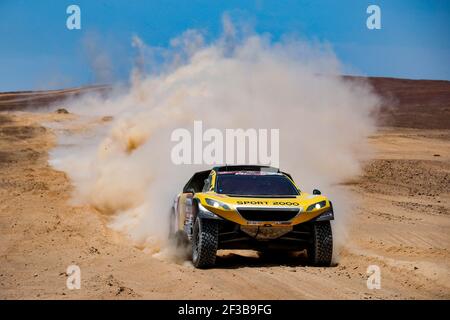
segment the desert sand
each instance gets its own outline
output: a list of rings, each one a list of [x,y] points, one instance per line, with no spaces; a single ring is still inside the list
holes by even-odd
[[[63,121],[74,116],[38,108],[53,99],[51,93],[47,101],[37,102],[26,93],[0,93],[0,299],[286,299],[450,299],[450,83],[443,81],[435,82],[387,79],[372,79],[377,90],[392,101],[381,113],[379,131],[369,139],[375,151],[373,159],[364,164],[364,174],[337,187],[351,189],[359,204],[350,227],[348,243],[336,266],[328,268],[308,267],[303,257],[260,257],[254,252],[227,251],[220,254],[215,269],[197,270],[187,263],[179,264],[160,260],[133,245],[126,237],[106,227],[106,218],[90,207],[71,205],[71,183],[65,173],[54,170],[48,163],[48,153],[56,142],[55,133],[45,127],[43,123]],[[66,267],[72,264],[80,265],[82,283],[80,291],[66,289]],[[381,290],[368,290],[366,268],[372,264],[381,266]]]

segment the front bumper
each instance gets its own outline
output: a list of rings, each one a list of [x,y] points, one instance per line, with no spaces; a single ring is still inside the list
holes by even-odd
[[[283,228],[311,221],[325,221],[334,220],[334,213],[331,205],[321,209],[310,212],[306,212],[295,208],[254,207],[238,207],[234,210],[222,210],[215,208],[208,208],[200,204],[199,205],[199,214],[201,218],[205,218],[222,220],[227,220],[243,226],[268,227],[272,227]]]

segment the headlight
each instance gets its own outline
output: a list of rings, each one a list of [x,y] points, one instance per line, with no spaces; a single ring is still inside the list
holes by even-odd
[[[316,203],[309,206],[306,211],[311,211],[320,209],[326,206],[326,201],[323,201]]]
[[[216,208],[221,208],[225,210],[230,210],[230,207],[226,204],[212,199],[206,198],[205,200],[208,205],[213,207]]]
[[[198,213],[200,217],[207,218],[217,219],[221,219],[220,217],[204,207],[201,203],[198,204],[199,210],[199,212]]]

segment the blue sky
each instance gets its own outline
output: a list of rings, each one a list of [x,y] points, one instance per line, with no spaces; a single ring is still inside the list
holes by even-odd
[[[228,12],[232,18],[246,19],[258,33],[270,33],[275,40],[285,34],[296,34],[304,38],[328,42],[344,65],[347,73],[367,75],[422,79],[450,79],[450,0],[370,0],[315,1],[267,0],[240,1],[230,0],[173,1],[103,0],[57,0],[0,0],[0,91],[58,88],[91,84],[97,81],[91,67],[85,46],[86,38],[94,39],[99,50],[107,50],[114,65],[112,73],[114,79],[123,80],[127,78],[132,59],[131,36],[138,35],[149,45],[166,46],[169,40],[187,29],[196,28],[205,31],[211,40],[221,32],[221,18],[224,12]],[[82,30],[67,30],[66,25],[66,9],[72,3],[81,7]],[[366,28],[367,8],[371,3],[381,7],[382,30],[370,30]]]

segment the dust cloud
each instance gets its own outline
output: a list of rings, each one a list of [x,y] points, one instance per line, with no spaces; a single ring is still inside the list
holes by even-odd
[[[170,210],[176,195],[194,172],[211,165],[173,165],[170,156],[174,143],[170,141],[171,132],[177,128],[191,129],[195,120],[202,120],[204,128],[280,129],[280,166],[283,171],[290,172],[302,190],[309,192],[316,187],[333,200],[336,218],[333,225],[337,253],[345,242],[346,227],[351,223],[352,207],[356,204],[353,195],[337,186],[359,173],[361,160],[371,155],[365,139],[376,130],[372,115],[379,104],[379,99],[364,82],[351,82],[342,78],[342,67],[328,44],[312,43],[292,37],[286,37],[274,42],[270,36],[236,30],[228,18],[224,17],[223,34],[213,42],[207,42],[201,32],[189,30],[171,41],[168,48],[152,48],[135,36],[132,41],[137,53],[137,66],[130,76],[130,85],[105,98],[93,95],[81,97],[66,104],[68,110],[79,116],[75,122],[84,125],[83,129],[59,134],[59,144],[51,154],[50,164],[69,175],[75,188],[73,199],[75,203],[89,204],[111,217],[109,226],[127,234],[136,244],[162,256],[170,256],[166,247]],[[102,121],[103,116],[110,116],[109,121]]]

